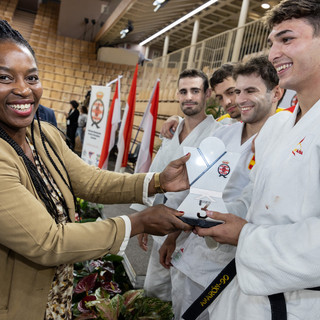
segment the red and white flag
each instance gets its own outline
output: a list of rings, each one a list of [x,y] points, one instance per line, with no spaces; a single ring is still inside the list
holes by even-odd
[[[118,126],[121,121],[121,114],[120,91],[120,81],[121,77],[118,77],[116,81],[116,87],[114,95],[111,106],[109,110],[108,115],[105,135],[104,138],[103,145],[99,161],[98,167],[102,169],[107,169],[108,165],[108,161],[110,153],[115,144],[115,137]]]
[[[148,172],[150,166],[152,161],[153,148],[154,144],[154,140],[156,128],[156,124],[158,111],[159,97],[159,90],[160,80],[158,79],[156,83],[149,101],[142,120],[139,128],[143,129],[144,133],[142,139],[139,153],[135,168],[135,173],[141,173]]]
[[[138,65],[137,63],[133,78],[124,114],[122,118],[121,125],[119,132],[119,137],[117,147],[118,145],[118,153],[115,167],[114,171],[120,172],[121,168],[125,168],[127,165],[130,144],[132,132],[133,123],[135,108],[136,90],[138,69]]]

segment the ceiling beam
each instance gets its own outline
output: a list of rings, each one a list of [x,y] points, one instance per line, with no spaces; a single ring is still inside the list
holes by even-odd
[[[137,0],[122,0],[104,24],[95,37],[94,42],[98,42],[103,35],[105,33],[109,31],[126,13],[134,4]]]

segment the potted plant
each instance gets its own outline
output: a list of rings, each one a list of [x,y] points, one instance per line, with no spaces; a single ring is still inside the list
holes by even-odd
[[[126,275],[122,262],[123,258],[116,255],[108,254],[100,259],[87,261],[75,264],[74,273],[73,317],[77,320],[93,319],[104,320],[114,320],[118,319],[133,320],[146,320],[150,319],[165,320],[169,320],[173,318],[171,303],[162,301],[157,298],[145,297],[143,289],[134,290],[131,285],[130,281]]]

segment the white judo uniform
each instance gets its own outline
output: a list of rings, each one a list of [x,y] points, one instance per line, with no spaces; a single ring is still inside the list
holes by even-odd
[[[177,240],[176,253],[173,257],[172,263],[174,267],[171,268],[172,290],[172,299],[175,319],[181,319],[182,315],[212,281],[221,271],[235,256],[236,247],[229,245],[219,245],[213,249],[208,247],[204,238],[196,236],[192,232],[186,240],[183,232]],[[237,199],[241,194],[244,188],[249,182],[249,165],[253,157],[251,147],[254,136],[247,140],[245,143],[241,144],[241,140],[244,123],[236,122],[238,123],[222,127],[212,135],[224,141],[228,151],[240,153],[240,158],[238,163],[223,193],[223,199],[226,203]],[[197,319],[209,319],[208,311],[204,311]]]
[[[184,120],[180,121],[175,134],[172,139],[163,139],[162,144],[153,161],[149,170],[158,172],[163,170],[169,162],[184,155],[183,146],[198,147],[201,141],[207,137],[212,135],[215,131],[222,127],[223,125],[219,123],[210,115],[195,127],[187,137],[180,144],[179,136],[184,124]],[[171,285],[170,270],[163,268],[159,261],[159,254],[158,252],[165,238],[153,236],[154,241],[148,265],[144,286],[147,295],[157,297],[163,300],[171,301]],[[189,192],[187,190],[182,192],[165,194],[166,200],[166,206],[177,209],[180,204]],[[164,195],[157,195],[155,202],[157,203],[163,203],[164,199]]]
[[[229,212],[243,214],[248,210],[246,218],[249,222],[243,228],[240,234],[236,255],[237,276],[213,303],[209,308],[211,319],[238,320],[271,320],[270,306],[267,296],[275,293],[284,292],[287,310],[288,320],[320,320],[320,291],[303,290],[307,288],[320,286],[320,158],[320,101],[319,101],[295,124],[298,108],[293,113],[281,112],[271,117],[265,124],[256,140],[256,163],[250,175],[250,182],[243,194],[240,201],[227,207]]]

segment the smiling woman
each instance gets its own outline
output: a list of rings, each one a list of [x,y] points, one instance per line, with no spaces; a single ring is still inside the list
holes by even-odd
[[[157,186],[153,174],[121,174],[100,170],[85,163],[70,150],[55,127],[40,121],[37,110],[42,93],[42,88],[38,73],[37,64],[33,50],[17,31],[12,29],[6,21],[0,20],[0,200],[0,320],[16,319],[33,320],[54,319],[71,319],[71,302],[73,278],[73,263],[100,257],[109,252],[114,253],[123,252],[130,237],[142,232],[161,235],[177,230],[187,230],[191,228],[176,217],[177,212],[162,205],[153,207],[132,215],[84,224],[74,224],[75,210],[75,196],[95,203],[122,203],[139,202],[150,203],[149,195],[153,195],[159,187],[168,191],[179,191],[188,187],[188,183],[185,165],[188,155],[169,164],[164,171],[157,175]],[[35,114],[37,119],[36,124],[34,118]]]
[[[35,59],[31,52],[27,47],[8,41],[1,41],[0,72],[0,82],[1,86],[0,89],[1,99],[5,99],[5,108],[1,108],[0,121],[5,125],[7,130],[10,135],[15,135],[20,132],[25,133],[25,127],[30,124],[36,111],[36,106],[38,106],[40,98],[42,94],[42,88],[39,80],[38,71]],[[9,95],[12,91],[15,95]]]

